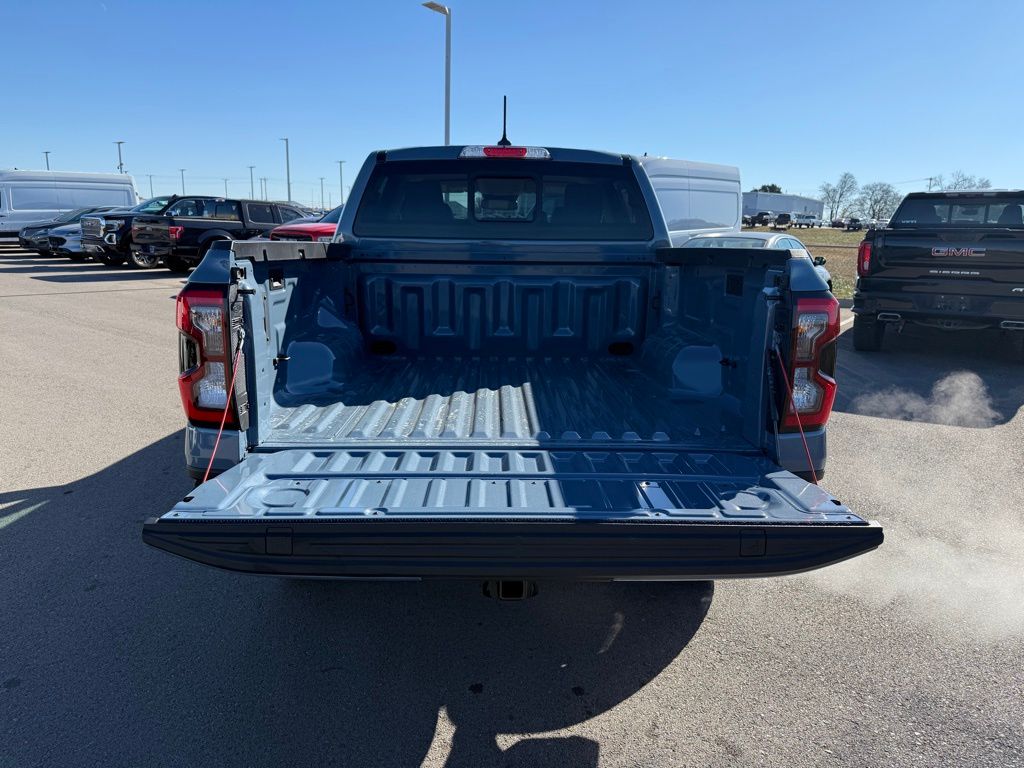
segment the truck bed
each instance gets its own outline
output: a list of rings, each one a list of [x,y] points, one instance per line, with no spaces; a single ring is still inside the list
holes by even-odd
[[[438,358],[434,357],[369,357],[342,386],[341,392],[311,397],[279,393],[265,447],[329,445],[352,442],[401,440],[403,444],[420,443],[504,444],[543,441],[635,442],[642,441],[722,448],[744,447],[718,401],[674,398],[668,386],[631,359],[529,358]]]

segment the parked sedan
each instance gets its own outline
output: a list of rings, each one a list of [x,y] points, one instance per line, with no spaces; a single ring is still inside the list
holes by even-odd
[[[52,219],[35,222],[21,229],[19,233],[19,244],[22,249],[35,251],[41,255],[51,255],[51,251],[48,238],[50,232],[53,228],[65,225],[78,223],[83,215],[110,210],[115,206],[95,206],[68,211]]]
[[[826,260],[822,257],[812,257],[806,245],[790,234],[775,232],[761,232],[745,231],[741,233],[723,233],[699,235],[689,240],[682,246],[688,248],[756,248],[794,250],[801,250],[811,259],[818,274],[827,284],[830,292],[833,288],[831,276],[825,266]]]

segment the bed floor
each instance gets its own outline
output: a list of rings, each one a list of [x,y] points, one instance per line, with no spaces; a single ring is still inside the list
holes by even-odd
[[[478,444],[540,441],[647,441],[718,447],[750,447],[724,427],[718,402],[673,400],[666,382],[660,382],[630,358],[591,359],[567,358],[479,358],[379,357],[366,359],[354,374],[329,396],[277,393],[269,432],[262,445],[331,445],[363,441],[397,441],[429,444],[463,442]]]

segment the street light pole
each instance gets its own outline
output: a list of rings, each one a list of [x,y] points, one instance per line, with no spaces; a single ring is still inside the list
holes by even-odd
[[[46,170],[50,170],[49,155],[52,151],[44,151],[43,153],[45,157]]]
[[[118,167],[119,173],[124,174],[124,167],[122,155],[122,145],[127,142],[123,141],[117,141],[113,142],[117,145],[118,155]]]
[[[289,138],[281,138],[280,140],[285,141],[286,153],[286,172],[287,194],[287,201],[290,202],[292,198],[290,175],[290,153]]]
[[[181,168],[183,169],[179,169],[181,176],[182,195],[186,195],[185,188],[185,181],[184,174],[187,169]]]
[[[260,177],[261,185],[261,199],[267,200],[267,189],[266,187],[267,177]]]
[[[435,2],[424,2],[422,5],[430,10],[442,14],[445,18],[445,145],[450,145],[450,102],[451,80],[451,45],[452,13],[450,8]]]
[[[149,178],[150,194],[151,198],[155,196],[153,190],[153,174],[147,174],[148,178]]]
[[[321,209],[324,209],[324,177],[319,177],[320,183],[320,195]]]
[[[346,162],[343,160],[339,160],[335,162],[337,162],[339,166],[339,181],[340,199],[339,197],[340,204],[344,204],[344,198],[343,175],[343,164]]]
[[[223,180],[224,182],[225,198],[227,198],[229,193],[228,192],[228,183],[229,179],[228,178],[224,178]]]
[[[251,198],[255,198],[254,189],[254,180],[253,173],[255,166],[253,165],[249,165],[248,168],[250,171],[250,194]]]

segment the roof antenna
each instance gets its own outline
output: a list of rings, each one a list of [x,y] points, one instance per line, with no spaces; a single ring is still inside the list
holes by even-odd
[[[511,146],[511,142],[507,139],[507,95],[503,97],[503,133],[501,138],[497,144],[497,146]]]

